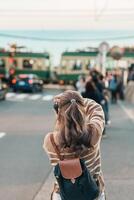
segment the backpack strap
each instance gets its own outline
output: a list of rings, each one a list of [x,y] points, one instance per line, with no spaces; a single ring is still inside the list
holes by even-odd
[[[60,154],[60,151],[58,147],[55,142],[53,134],[51,134],[50,137],[51,142],[54,149],[57,155],[60,160],[63,160],[63,158]]]

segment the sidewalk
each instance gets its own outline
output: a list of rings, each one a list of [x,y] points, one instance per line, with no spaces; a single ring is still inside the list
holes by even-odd
[[[119,103],[121,107],[124,111],[129,117],[133,122],[134,120],[134,103],[131,103],[126,101],[124,102]]]
[[[104,175],[105,181],[106,186],[107,200],[119,200],[117,199],[126,200],[130,200],[134,199],[134,188],[133,190],[134,182],[134,127],[134,105],[131,105],[127,103],[121,103],[120,101],[120,103],[116,105],[112,105],[110,110],[111,112],[111,120],[112,122],[111,127],[107,128],[107,133],[108,137],[107,138],[102,140],[102,167]],[[50,200],[50,195],[52,187],[53,176],[52,173],[51,173],[47,180],[39,192],[36,196],[34,200]]]
[[[44,89],[57,89],[70,90],[74,90],[74,87],[70,85],[66,85],[52,84],[44,84],[43,88],[44,86]]]

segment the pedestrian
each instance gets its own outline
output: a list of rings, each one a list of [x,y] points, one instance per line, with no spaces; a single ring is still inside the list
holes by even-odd
[[[111,92],[111,103],[117,103],[117,90],[118,84],[117,75],[113,75],[111,80],[110,81],[109,85],[109,89]]]
[[[124,90],[123,77],[119,76],[118,79],[117,91],[118,97],[120,100],[124,100],[125,99]]]
[[[94,75],[92,78],[93,81],[96,87],[99,91],[101,93],[103,93],[103,91],[105,88],[105,86],[103,80],[103,75],[99,74],[100,75]]]
[[[111,124],[109,110],[109,92],[106,88],[103,92],[104,97],[105,101],[105,106],[104,104],[105,109],[104,107],[105,119],[105,123],[106,125],[110,125]]]
[[[79,93],[83,96],[83,94],[85,91],[85,77],[80,75],[78,78],[78,81],[76,83],[76,88]]]
[[[59,162],[59,157],[57,154],[58,150],[60,155],[67,161],[74,158],[76,156],[84,160],[86,166],[88,171],[90,171],[92,177],[100,191],[99,196],[96,200],[105,200],[105,189],[103,176],[101,167],[100,146],[102,134],[104,127],[105,122],[104,121],[104,114],[101,106],[94,101],[90,99],[86,99],[81,96],[78,92],[69,90],[59,95],[55,96],[54,101],[54,108],[56,112],[56,124],[54,129],[52,133],[48,133],[45,138],[43,146],[47,153],[51,162],[52,166],[56,168],[56,167]],[[64,197],[61,198],[61,188],[59,191],[59,183],[55,182],[53,191],[52,196],[52,200],[64,200]],[[51,138],[53,135],[53,143]],[[69,197],[65,199],[70,200]],[[79,197],[76,199],[80,199]]]
[[[86,81],[85,89],[85,93],[84,91],[83,97],[86,98],[92,99],[98,103],[101,104],[101,103],[104,99],[102,95],[97,88],[92,80],[87,82]]]
[[[105,124],[107,124],[107,120],[109,120],[108,117],[108,111],[109,113],[107,101],[103,93],[103,91],[101,92],[99,91],[94,82],[95,81],[90,80],[92,81],[88,81],[86,84],[85,89],[85,93],[83,95],[84,99],[85,98],[91,99],[95,101],[102,106],[103,112],[104,110],[105,120]],[[103,135],[104,139],[107,135],[106,134],[106,130],[104,127]]]

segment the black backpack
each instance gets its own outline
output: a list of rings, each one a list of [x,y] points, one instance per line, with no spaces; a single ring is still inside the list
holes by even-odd
[[[96,182],[91,175],[85,164],[85,161],[82,159],[77,158],[66,160],[64,160],[62,156],[61,157],[60,152],[54,140],[53,134],[50,135],[51,142],[56,152],[58,157],[60,160],[54,169],[54,174],[57,180],[60,190],[60,192],[61,200],[94,200],[98,197],[100,192]]]

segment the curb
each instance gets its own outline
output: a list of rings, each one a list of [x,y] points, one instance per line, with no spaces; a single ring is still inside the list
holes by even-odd
[[[54,180],[53,171],[51,171],[48,177],[43,185],[39,191],[36,195],[33,200],[50,200],[50,197],[53,187]]]

